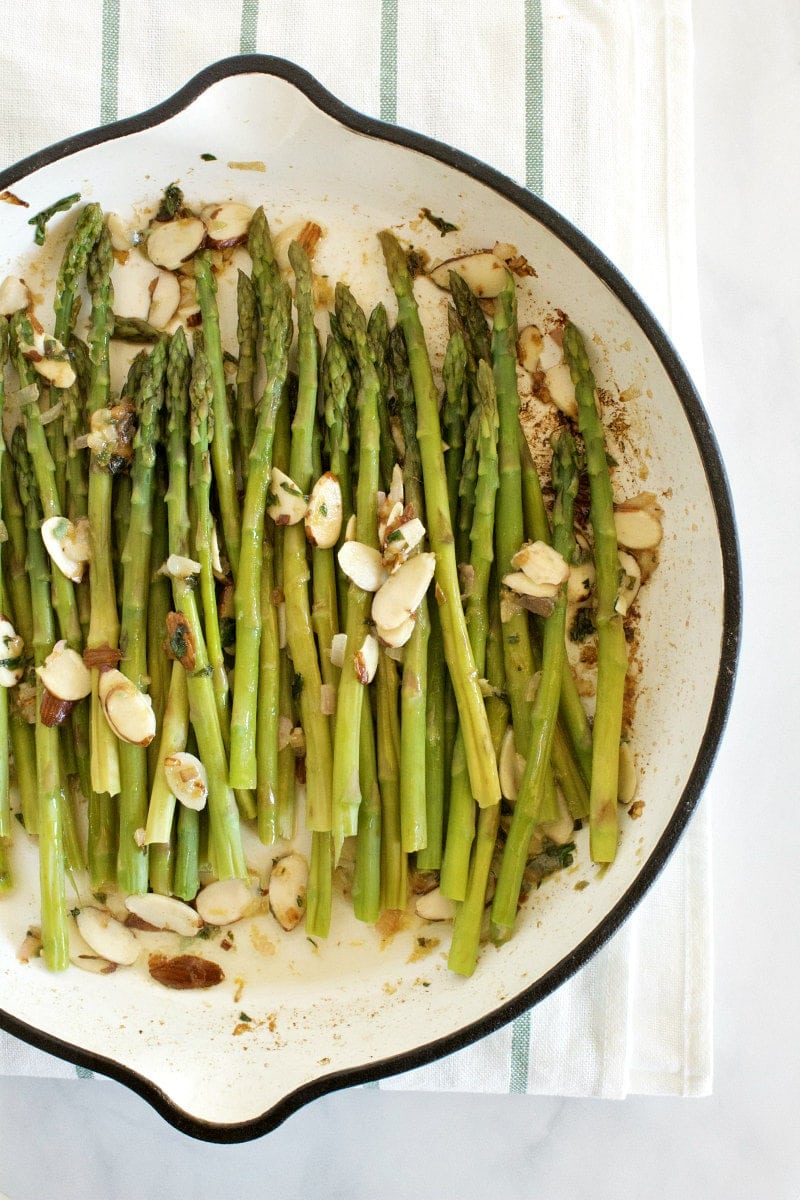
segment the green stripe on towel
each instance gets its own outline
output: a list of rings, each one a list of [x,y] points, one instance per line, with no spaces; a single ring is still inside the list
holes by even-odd
[[[543,28],[541,4],[540,0],[525,0],[525,134],[526,142],[525,183],[527,188],[539,195],[543,194],[544,175],[543,164]]]
[[[398,0],[382,0],[381,11],[380,52],[380,119],[387,122],[397,123],[397,98],[398,86],[397,65],[398,43]]]
[[[103,0],[102,15],[101,54],[100,124],[106,124],[117,119],[118,113],[119,32],[120,28],[120,9],[119,0]]]
[[[259,0],[243,0],[241,15],[240,32],[240,43],[239,47],[240,53],[245,54],[255,53],[257,49],[257,35]]]
[[[509,1084],[509,1093],[514,1094],[524,1094],[527,1089],[530,1043],[530,1013],[526,1012],[514,1020],[512,1028],[512,1036]]]

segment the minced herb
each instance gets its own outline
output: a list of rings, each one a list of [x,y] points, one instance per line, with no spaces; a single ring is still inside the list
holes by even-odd
[[[422,207],[420,215],[435,227],[443,238],[448,232],[458,231],[458,226],[444,219],[443,217],[434,215],[428,207]]]
[[[595,632],[595,628],[591,609],[587,607],[579,607],[576,612],[575,616],[569,631],[569,637],[572,642],[579,643],[584,641]]]
[[[183,191],[174,183],[170,183],[166,188],[163,195],[159,209],[156,215],[155,220],[162,222],[173,220],[183,207],[184,201]]]
[[[201,160],[206,161],[217,161],[217,156],[209,152],[205,152],[200,155]]]

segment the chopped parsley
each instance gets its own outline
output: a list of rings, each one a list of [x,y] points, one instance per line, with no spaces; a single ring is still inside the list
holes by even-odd
[[[206,162],[211,161],[217,161],[217,156],[209,152],[205,152],[200,155],[201,160]]]
[[[442,217],[433,214],[429,208],[423,207],[420,212],[420,216],[427,220],[431,224],[439,231],[443,238],[448,232],[458,231],[458,226],[446,220]]]
[[[175,218],[184,206],[184,198],[183,193],[176,183],[170,183],[165,190],[155,220],[162,222],[166,222]]]

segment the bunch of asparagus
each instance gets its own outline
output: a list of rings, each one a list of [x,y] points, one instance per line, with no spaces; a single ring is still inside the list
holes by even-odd
[[[264,210],[254,213],[246,236],[253,272],[239,274],[235,384],[228,383],[211,254],[200,246],[192,259],[200,318],[189,340],[181,324],[171,335],[115,322],[111,281],[113,249],[102,211],[92,203],[82,210],[62,263],[56,288],[54,337],[44,352],[64,370],[38,371],[31,314],[23,309],[0,322],[0,406],[7,362],[15,371],[16,419],[2,456],[2,607],[6,637],[0,712],[0,888],[11,887],[10,746],[23,826],[40,841],[42,952],[52,970],[68,965],[67,880],[86,870],[92,891],[157,892],[193,901],[204,870],[221,880],[247,877],[241,822],[252,821],[267,846],[298,834],[298,783],[304,784],[303,822],[311,837],[306,923],[308,934],[325,936],[330,926],[334,874],[346,842],[354,850],[351,900],[357,918],[374,924],[385,909],[406,909],[410,890],[437,885],[455,913],[449,967],[466,976],[474,970],[490,904],[490,936],[503,942],[513,930],[520,898],[543,872],[569,861],[570,841],[555,848],[545,835],[567,806],[570,822],[589,818],[593,857],[609,862],[617,846],[617,770],[627,658],[621,618],[615,608],[619,575],[608,464],[588,358],[576,328],[563,330],[590,486],[598,585],[599,683],[593,736],[565,654],[566,582],[557,583],[545,615],[533,615],[504,583],[522,546],[543,543],[568,567],[575,559],[574,509],[582,458],[566,423],[552,442],[552,510],[548,512],[520,425],[515,282],[508,269],[491,320],[460,274],[451,272],[451,335],[444,362],[444,397],[437,389],[405,251],[390,232],[378,235],[399,312],[393,329],[382,304],[366,315],[344,283],[337,286],[329,333],[320,345],[310,256],[297,241],[290,247],[293,289],[279,271]],[[434,585],[410,601],[403,638],[373,637],[377,594],[340,554],[349,539],[380,564],[380,584],[392,579],[391,539],[413,520],[425,535],[398,562],[430,559]],[[325,477],[342,515],[332,541],[315,542],[302,518],[312,486]],[[115,335],[151,340],[133,359],[120,397],[110,395],[109,347]],[[502,797],[497,758],[510,737],[524,764],[517,796]],[[206,805],[179,802],[165,763],[189,763]],[[55,664],[80,684],[56,703],[47,686]],[[83,281],[91,301],[84,340],[75,330]],[[276,490],[286,489],[301,518],[287,518]],[[386,498],[398,502],[402,516],[386,526]],[[56,557],[46,529],[69,556]]]

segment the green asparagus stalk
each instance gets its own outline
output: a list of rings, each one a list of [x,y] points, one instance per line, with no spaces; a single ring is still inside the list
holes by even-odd
[[[326,445],[328,453],[329,469],[338,479],[342,497],[342,530],[337,545],[337,551],[343,542],[347,525],[353,510],[353,500],[350,465],[349,414],[349,397],[353,382],[345,352],[340,341],[335,336],[329,336],[326,343],[322,366],[323,419],[326,427]],[[337,572],[338,608],[340,621],[345,617],[347,610],[347,581],[342,572]]]
[[[490,365],[481,359],[477,372],[477,388],[480,418],[477,447],[478,466],[473,523],[471,533],[470,580],[466,604],[466,624],[477,671],[484,674],[489,623],[488,595],[490,575],[494,558],[493,537],[498,476],[498,418],[495,392]],[[459,729],[454,750],[447,832],[441,874],[441,889],[445,895],[459,901],[465,900],[468,886],[471,848],[475,835],[475,805],[469,788],[463,735]]]
[[[595,403],[595,382],[583,340],[577,328],[569,322],[564,329],[564,352],[575,388],[578,407],[578,426],[583,439],[590,490],[590,515],[594,544],[597,604],[595,618],[598,640],[598,674],[594,725],[590,801],[590,852],[594,862],[607,863],[615,858],[618,840],[617,806],[619,747],[621,736],[625,680],[628,667],[627,647],[622,617],[616,611],[619,575],[618,547],[614,519],[613,494],[603,426]]]
[[[99,203],[88,203],[78,216],[74,231],[68,242],[61,263],[55,289],[55,316],[54,337],[66,347],[74,328],[79,306],[79,294],[82,278],[86,270],[89,256],[100,236],[103,225],[103,214]]]
[[[333,755],[333,828],[337,859],[344,838],[357,833],[359,806],[362,798],[359,775],[361,714],[365,687],[356,674],[355,659],[367,632],[372,596],[351,582],[348,588],[345,627],[347,638],[337,703]],[[380,428],[378,405],[380,385],[368,344],[365,317],[348,288],[340,282],[336,289],[336,309],[343,332],[356,353],[360,380],[357,403],[359,429],[358,476],[355,508],[356,518],[356,540],[377,549],[377,497],[380,469]]]
[[[232,425],[227,396],[216,293],[216,282],[212,271],[209,251],[201,251],[194,259],[197,296],[202,315],[203,341],[212,383],[212,410],[214,432],[211,453],[226,552],[234,581],[238,579],[241,538],[241,525],[234,470],[232,442]]]
[[[191,417],[190,422],[192,496],[194,503],[194,552],[200,565],[199,578],[205,637],[219,722],[224,742],[228,744],[230,734],[229,685],[219,625],[213,557],[213,524],[211,512],[212,473],[211,469],[212,419],[213,391],[210,364],[204,348],[196,343],[193,360],[190,388]]]
[[[465,449],[465,436],[468,412],[468,395],[466,373],[466,353],[463,337],[459,331],[450,336],[446,349],[443,367],[443,379],[445,390],[441,414],[444,440],[447,446],[444,456],[450,516],[456,538],[456,555],[458,564],[468,561],[469,553],[468,541],[459,536],[459,527],[456,521],[458,509],[459,490]]]
[[[381,848],[382,826],[381,794],[379,784],[372,705],[365,702],[362,706],[361,719],[359,769],[362,794],[362,801],[359,809],[356,842],[356,853],[352,893],[353,912],[356,918],[366,923],[373,924],[379,919],[381,908]]]
[[[406,341],[417,406],[418,437],[422,459],[429,537],[436,556],[436,575],[446,658],[453,684],[464,735],[473,793],[481,807],[495,803],[500,798],[500,788],[489,728],[460,599],[460,589],[448,501],[438,409],[438,398],[410,274],[402,248],[391,233],[384,231],[379,235],[390,279],[398,301],[399,320]]]
[[[178,660],[173,660],[166,704],[158,731],[156,759],[146,823],[146,844],[151,847],[168,845],[171,841],[176,803],[176,799],[167,782],[163,764],[168,756],[186,750],[189,728],[189,705],[186,670]]]
[[[178,634],[171,639],[171,649],[186,667],[190,717],[208,779],[209,837],[219,878],[245,877],[246,872],[236,800],[228,781],[228,763],[219,722],[195,590],[195,578],[179,571],[172,576],[174,604],[183,619]],[[189,542],[186,417],[189,405],[190,366],[188,349],[183,331],[180,327],[171,339],[167,364],[168,451],[170,478],[166,499],[168,514],[170,556],[186,559]]]
[[[506,941],[512,934],[532,833],[542,819],[544,798],[549,777],[552,742],[556,726],[564,658],[566,654],[566,584],[562,586],[552,614],[545,620],[541,676],[532,708],[531,738],[522,779],[502,857],[492,909],[492,937],[495,942]],[[552,477],[556,494],[553,515],[553,546],[566,561],[571,561],[574,545],[574,504],[578,488],[578,469],[574,440],[565,426],[553,437],[553,456]]]
[[[113,447],[104,445],[99,451],[92,450],[90,462],[88,509],[91,554],[90,583],[91,613],[86,648],[117,647],[119,628],[113,561],[111,552],[113,517],[112,510],[113,478],[112,471],[119,462]],[[91,322],[88,340],[91,368],[87,407],[90,420],[96,420],[108,404],[110,389],[109,342],[113,326],[111,272],[113,253],[108,232],[104,225],[88,261],[88,280],[92,303]],[[118,743],[104,716],[99,698],[99,671],[95,669],[92,674],[91,723],[91,775],[93,792],[115,796],[120,790]]]
[[[9,735],[9,700],[8,689],[4,687],[0,689],[0,850],[4,855],[11,833]],[[0,316],[0,476],[9,469],[5,463],[5,441],[2,430],[5,401],[5,369],[8,358],[8,323],[5,316]],[[0,869],[0,892],[7,890],[11,885],[10,865],[6,862]],[[0,603],[5,611],[4,565],[0,557]],[[2,489],[0,489],[0,528],[2,528]],[[5,550],[0,546],[0,555]]]
[[[128,532],[122,558],[123,574],[121,623],[120,627],[121,671],[144,693],[148,686],[147,629],[156,455],[160,413],[163,402],[166,361],[166,344],[160,340],[154,347],[140,378],[136,398],[138,422],[131,473],[132,487]],[[120,781],[118,862],[117,876],[120,887],[130,894],[147,892],[148,884],[148,858],[146,845],[138,845],[138,833],[146,824],[148,809],[147,747],[122,741],[119,747]]]
[[[255,388],[257,363],[258,329],[257,306],[255,291],[251,278],[244,271],[239,271],[237,286],[237,318],[238,358],[236,380],[236,418],[239,453],[244,475],[251,450],[255,432],[256,416]]]
[[[389,387],[389,368],[388,359],[389,325],[387,312],[383,303],[378,303],[371,312],[367,324],[368,343],[378,379],[378,415],[380,426],[380,483],[387,492],[391,484],[393,468],[397,460],[397,451],[392,432],[391,420],[388,403]]]
[[[46,726],[40,717],[44,687],[37,678],[36,694],[35,752],[38,787],[37,805],[41,906],[42,952],[47,967],[53,971],[67,968],[69,957],[66,900],[66,870],[63,827],[63,820],[66,798],[60,772],[59,728]],[[39,531],[40,511],[36,496],[37,487],[31,460],[25,448],[23,436],[12,438],[12,448],[21,498],[26,515],[27,541],[33,627],[33,649],[35,665],[41,667],[56,641],[55,619],[51,603],[49,571],[43,543]]]
[[[499,804],[479,810],[466,894],[456,913],[447,967],[466,978],[472,974],[477,962],[489,881],[496,850],[501,808]],[[509,708],[503,696],[505,685],[503,651],[497,583],[496,577],[490,585],[489,608],[489,629],[486,647],[486,677],[492,693],[485,700],[496,757],[498,756],[508,726]]]
[[[459,327],[463,337],[466,350],[472,372],[476,372],[478,362],[482,360],[491,363],[492,359],[491,340],[486,318],[479,301],[464,278],[454,270],[449,272],[449,284],[452,298],[458,317]]]
[[[407,858],[402,846],[400,800],[400,736],[398,712],[399,681],[396,664],[381,647],[376,677],[377,701],[376,726],[377,766],[381,800],[381,908],[392,910],[404,910],[407,902]]]
[[[26,565],[27,545],[24,513],[20,501],[14,474],[6,461],[0,474],[2,515],[6,533],[6,541],[2,546],[3,584],[6,608],[12,610],[15,629],[29,650],[32,644],[33,633],[29,583]]]
[[[259,650],[262,633],[261,578],[265,513],[272,469],[272,453],[276,416],[286,382],[288,367],[288,350],[291,337],[291,300],[288,284],[276,288],[265,345],[267,376],[259,408],[258,422],[250,455],[241,530],[242,550],[238,573],[235,577],[236,641],[236,668],[234,680],[231,728],[231,783],[233,787],[248,789],[257,787],[256,733]]]
[[[160,731],[167,702],[173,667],[163,649],[168,614],[171,609],[171,589],[168,577],[161,570],[168,557],[168,533],[165,503],[167,481],[167,466],[162,452],[157,449],[155,489],[155,498],[153,506],[153,530],[151,543],[147,616],[147,668],[150,694],[157,726]],[[148,748],[148,779],[151,789],[157,762],[158,741],[156,737]]]

